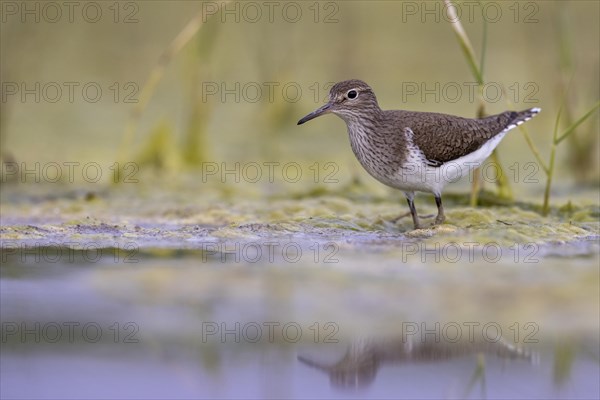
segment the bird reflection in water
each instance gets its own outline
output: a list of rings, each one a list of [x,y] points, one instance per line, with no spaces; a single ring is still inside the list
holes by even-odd
[[[455,343],[431,340],[431,343],[409,338],[388,340],[366,339],[355,340],[349,345],[343,358],[338,362],[328,365],[303,356],[297,356],[298,360],[306,365],[324,372],[328,374],[332,385],[343,388],[358,388],[370,385],[374,380],[381,366],[387,364],[408,364],[440,362],[469,355],[488,355],[509,360],[523,360],[533,363],[537,363],[537,354],[527,349],[518,347],[503,339],[496,341],[463,341]]]

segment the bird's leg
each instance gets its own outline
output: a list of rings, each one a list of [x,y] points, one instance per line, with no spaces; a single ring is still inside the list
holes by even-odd
[[[437,225],[441,224],[445,221],[446,217],[445,216],[441,198],[441,195],[436,194],[435,197],[436,204],[438,209],[438,214],[435,220],[435,224]]]
[[[422,228],[419,222],[419,218],[414,204],[414,193],[412,192],[407,192],[405,193],[410,210],[412,217],[414,225],[414,229],[420,229]]]

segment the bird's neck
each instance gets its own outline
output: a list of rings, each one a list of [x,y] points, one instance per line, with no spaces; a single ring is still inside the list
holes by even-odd
[[[378,136],[378,127],[381,121],[381,113],[378,111],[369,113],[340,116],[346,123],[349,136],[352,147],[355,153],[358,157],[358,147],[370,147],[371,142]]]
[[[380,161],[381,155],[389,151],[389,142],[385,137],[385,129],[381,129],[384,122],[382,113],[370,113],[366,115],[360,115],[354,118],[344,118],[346,123],[350,142],[353,152],[361,164],[370,174],[379,179],[380,174],[377,170],[377,166]]]

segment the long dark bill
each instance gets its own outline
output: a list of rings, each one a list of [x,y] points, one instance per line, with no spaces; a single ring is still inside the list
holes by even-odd
[[[331,107],[331,103],[328,103],[307,115],[301,119],[299,120],[297,124],[300,125],[319,116],[324,114],[328,112]]]

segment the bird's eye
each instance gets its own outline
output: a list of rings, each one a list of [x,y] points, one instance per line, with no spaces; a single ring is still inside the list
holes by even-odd
[[[357,97],[358,95],[357,91],[355,90],[350,90],[349,92],[348,90],[347,96],[349,99],[353,99]]]

